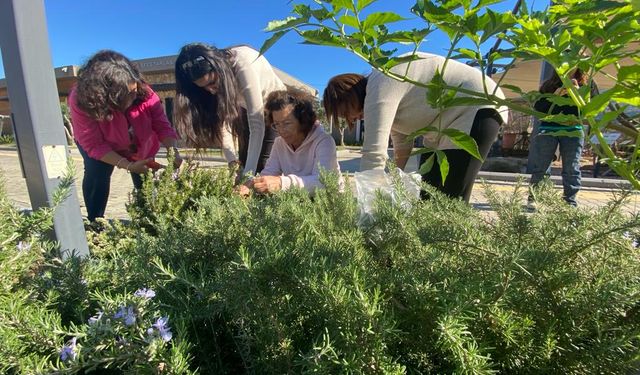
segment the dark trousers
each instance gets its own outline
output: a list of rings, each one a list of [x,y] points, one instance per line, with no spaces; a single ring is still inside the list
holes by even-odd
[[[450,150],[443,150],[449,163],[449,171],[443,187],[439,164],[436,162],[431,170],[422,176],[422,180],[435,187],[440,191],[453,198],[461,198],[468,202],[470,198],[475,179],[480,169],[482,162],[463,150],[454,149]],[[502,119],[494,109],[488,108],[483,108],[478,111],[475,117],[471,130],[470,135],[477,143],[480,155],[484,160],[488,154],[491,147],[497,136]],[[426,153],[421,155],[420,160],[420,165],[422,165],[432,153]],[[424,194],[422,198],[427,198]]]
[[[239,160],[244,167],[246,164],[248,153],[248,146],[250,133],[248,123],[247,111],[243,108],[237,121],[234,125],[239,138]],[[278,134],[270,126],[266,126],[265,132],[259,157],[257,167],[255,173],[259,173],[263,169],[270,154],[274,141]]]
[[[84,161],[84,175],[82,184],[83,196],[87,212],[88,220],[92,222],[99,217],[104,217],[105,210],[107,205],[110,189],[110,181],[114,166],[90,157],[78,143],[77,147]],[[135,188],[139,190],[142,186],[142,178],[140,174],[131,173],[131,177]]]

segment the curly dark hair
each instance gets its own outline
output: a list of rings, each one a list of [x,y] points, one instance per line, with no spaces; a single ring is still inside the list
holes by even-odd
[[[137,87],[136,102],[146,99],[150,94],[150,90],[136,66],[126,56],[111,50],[101,50],[94,54],[81,68],[78,75],[78,81],[76,87],[76,100],[78,105],[87,115],[96,120],[103,121],[111,120],[114,111],[125,111],[123,107],[130,95],[129,85],[135,81]]]
[[[326,87],[323,94],[323,103],[327,116],[333,123],[337,124],[340,117],[348,115],[347,111],[354,108],[363,109],[366,93],[366,89],[368,78],[362,75],[353,73],[347,73],[332,77]],[[349,124],[349,128],[353,128],[353,124]]]
[[[209,147],[215,142],[221,140],[221,130],[224,123],[231,124],[234,134],[238,135],[241,131],[238,119],[241,112],[238,103],[239,96],[235,74],[232,68],[232,61],[233,55],[231,49],[219,49],[203,43],[192,43],[182,47],[175,63],[176,95],[174,102],[174,124],[183,137],[191,144],[199,148]],[[213,94],[197,86],[194,81],[212,71],[216,73],[218,82],[217,94]]]
[[[266,115],[265,117],[270,127],[273,122],[273,112],[281,110],[289,105],[293,105],[293,113],[295,117],[301,125],[301,130],[306,136],[310,132],[317,120],[317,115],[314,109],[313,104],[314,98],[309,94],[301,90],[294,88],[290,88],[286,90],[275,91],[269,94],[266,100],[265,107]]]

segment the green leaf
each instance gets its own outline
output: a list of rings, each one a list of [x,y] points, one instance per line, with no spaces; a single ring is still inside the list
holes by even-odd
[[[435,152],[437,156],[437,160],[440,167],[440,169],[442,181],[443,187],[444,185],[449,172],[449,163],[445,153],[443,151],[437,150]]]
[[[357,10],[360,11],[361,11],[374,2],[378,0],[358,0],[356,6]]]
[[[378,44],[381,45],[387,43],[414,43],[414,34],[410,31],[400,31],[396,32],[390,33],[382,35],[378,38]]]
[[[435,153],[432,153],[422,165],[420,165],[418,172],[423,175],[429,172],[433,167],[435,159]],[[430,151],[424,151],[427,152],[432,152],[432,150],[428,150]]]
[[[405,56],[395,57],[389,59],[388,62],[381,68],[388,70],[400,64],[406,63],[417,60],[421,59],[419,56],[415,55],[409,55]]]
[[[271,32],[289,29],[295,26],[306,23],[308,22],[308,18],[304,17],[289,17],[283,20],[270,21],[264,31]]]
[[[304,44],[324,45],[327,46],[344,47],[345,45],[344,41],[340,38],[335,35],[328,28],[324,27],[322,29],[299,31],[299,35],[305,39]]]
[[[596,70],[600,70],[605,67],[609,65],[613,64],[619,61],[622,58],[619,56],[611,56],[609,57],[603,57],[599,60],[596,62],[595,67]]]
[[[619,102],[629,104],[640,108],[640,94],[635,90],[630,90],[625,88],[619,90],[614,94],[613,99]]]
[[[612,89],[605,92],[595,96],[582,108],[582,115],[585,117],[591,117],[595,116],[601,112],[605,110],[614,94],[616,90]]]
[[[353,12],[355,10],[354,7],[353,2],[350,0],[331,0],[330,2],[333,8],[334,13],[344,9],[349,10]]]
[[[446,136],[458,147],[466,151],[478,160],[483,160],[479,153],[478,147],[476,141],[469,135],[457,129],[450,128],[448,129],[444,129],[440,132]]]
[[[484,8],[490,5],[498,3],[503,2],[503,0],[480,0],[476,6],[476,8]]]
[[[416,131],[415,131],[407,136],[408,139],[414,139],[420,136],[422,136],[428,133],[433,132],[439,133],[440,131],[439,129],[433,126],[426,126],[422,128]]]
[[[358,19],[355,16],[351,15],[342,15],[337,21],[343,24],[354,28],[357,29],[360,27]]]
[[[624,112],[624,108],[621,108],[615,111],[605,112],[602,116],[602,117],[597,120],[597,128],[602,129],[603,129],[610,123],[616,119],[620,113]]]
[[[324,8],[318,8],[320,9],[315,9],[311,10],[311,15],[319,21],[321,22],[330,18],[333,14]]]
[[[483,43],[490,39],[490,38],[506,31],[516,23],[515,17],[510,13],[496,13],[487,8],[487,12],[481,17],[484,18],[488,17],[488,21],[483,19],[481,23],[483,31],[480,43]]]
[[[422,42],[426,37],[429,34],[433,31],[433,29],[427,28],[423,29],[414,29],[412,30],[413,38],[414,43],[418,44]]]
[[[550,122],[562,125],[574,126],[575,125],[580,124],[580,119],[574,115],[560,114],[554,115],[549,115],[541,117],[540,120],[543,121]]]
[[[362,22],[363,26],[363,30],[369,30],[375,26],[382,25],[387,25],[385,24],[401,21],[406,19],[397,14],[392,12],[376,12],[371,14]]]
[[[302,4],[295,4],[293,8],[293,12],[303,17],[309,18],[311,14],[311,9],[308,5]]]
[[[469,58],[473,60],[478,60],[481,58],[479,53],[477,51],[466,48],[459,48],[455,50],[455,51],[459,52],[461,57],[464,56]]]
[[[260,55],[262,55],[273,45],[283,36],[290,30],[282,30],[284,31],[279,31],[275,33],[269,38],[264,42],[259,51]]]
[[[439,69],[437,69],[430,83],[427,85],[428,87],[426,94],[426,99],[428,104],[435,108],[439,107],[439,103],[441,98],[444,94],[444,89],[445,83],[443,79],[442,75]]]
[[[570,97],[565,97],[557,95],[552,95],[548,97],[547,96],[547,100],[553,104],[557,106],[574,105],[576,104],[573,101]]]
[[[636,82],[640,81],[640,65],[632,65],[628,66],[624,66],[619,69],[618,76],[618,82],[636,81]]]
[[[500,84],[500,88],[510,90],[517,93],[521,95],[525,93],[524,92],[520,87],[514,85],[504,84]]]
[[[416,150],[411,152],[410,156],[420,155],[422,154],[431,152],[435,152],[435,148],[425,146],[417,149]],[[406,139],[410,139],[409,135]]]
[[[560,34],[557,38],[556,44],[556,48],[560,50],[564,50],[571,40],[571,34],[565,28]]]

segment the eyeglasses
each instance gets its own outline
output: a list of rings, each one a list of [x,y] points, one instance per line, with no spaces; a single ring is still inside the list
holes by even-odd
[[[210,61],[203,56],[197,56],[197,57],[182,64],[181,63],[181,68],[191,81],[194,81],[198,79],[211,72],[215,72],[214,68]]]
[[[272,128],[277,131],[280,130],[288,129],[292,127],[293,127],[294,123],[291,121],[284,121],[282,122],[273,122],[271,125]]]

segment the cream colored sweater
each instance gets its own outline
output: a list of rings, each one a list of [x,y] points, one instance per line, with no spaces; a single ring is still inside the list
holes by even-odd
[[[414,142],[406,139],[408,134],[430,125],[441,129],[454,128],[469,134],[477,111],[482,108],[492,108],[492,106],[463,106],[448,108],[438,115],[438,110],[429,106],[426,101],[426,89],[407,83],[400,82],[384,75],[377,71],[373,71],[368,78],[364,108],[365,133],[362,151],[361,170],[384,168],[387,157],[387,148],[389,136],[391,136],[395,155],[409,155]],[[478,92],[484,92],[481,71],[457,61],[449,60],[444,73],[444,79],[448,85],[461,87]],[[442,66],[445,60],[442,56],[424,53],[417,53],[422,59],[411,62],[407,75],[414,80],[427,83],[431,81],[437,68]],[[424,138],[424,144],[441,150],[458,148],[444,137],[438,143],[436,134],[428,133]],[[404,75],[407,70],[407,63],[392,68],[393,73]],[[485,80],[490,94],[496,86],[495,82],[486,76]],[[507,107],[502,107],[498,109],[504,122],[508,121]],[[496,96],[505,98],[499,87],[496,92]]]
[[[232,68],[235,74],[241,98],[241,106],[247,110],[249,132],[250,132],[246,164],[244,168],[244,173],[255,173],[265,133],[264,103],[268,95],[273,91],[286,90],[286,86],[275,73],[268,61],[255,50],[247,46],[238,46],[231,49],[233,55]],[[225,124],[222,135],[222,147],[225,158],[228,162],[237,160],[237,154],[233,138],[228,124]]]

